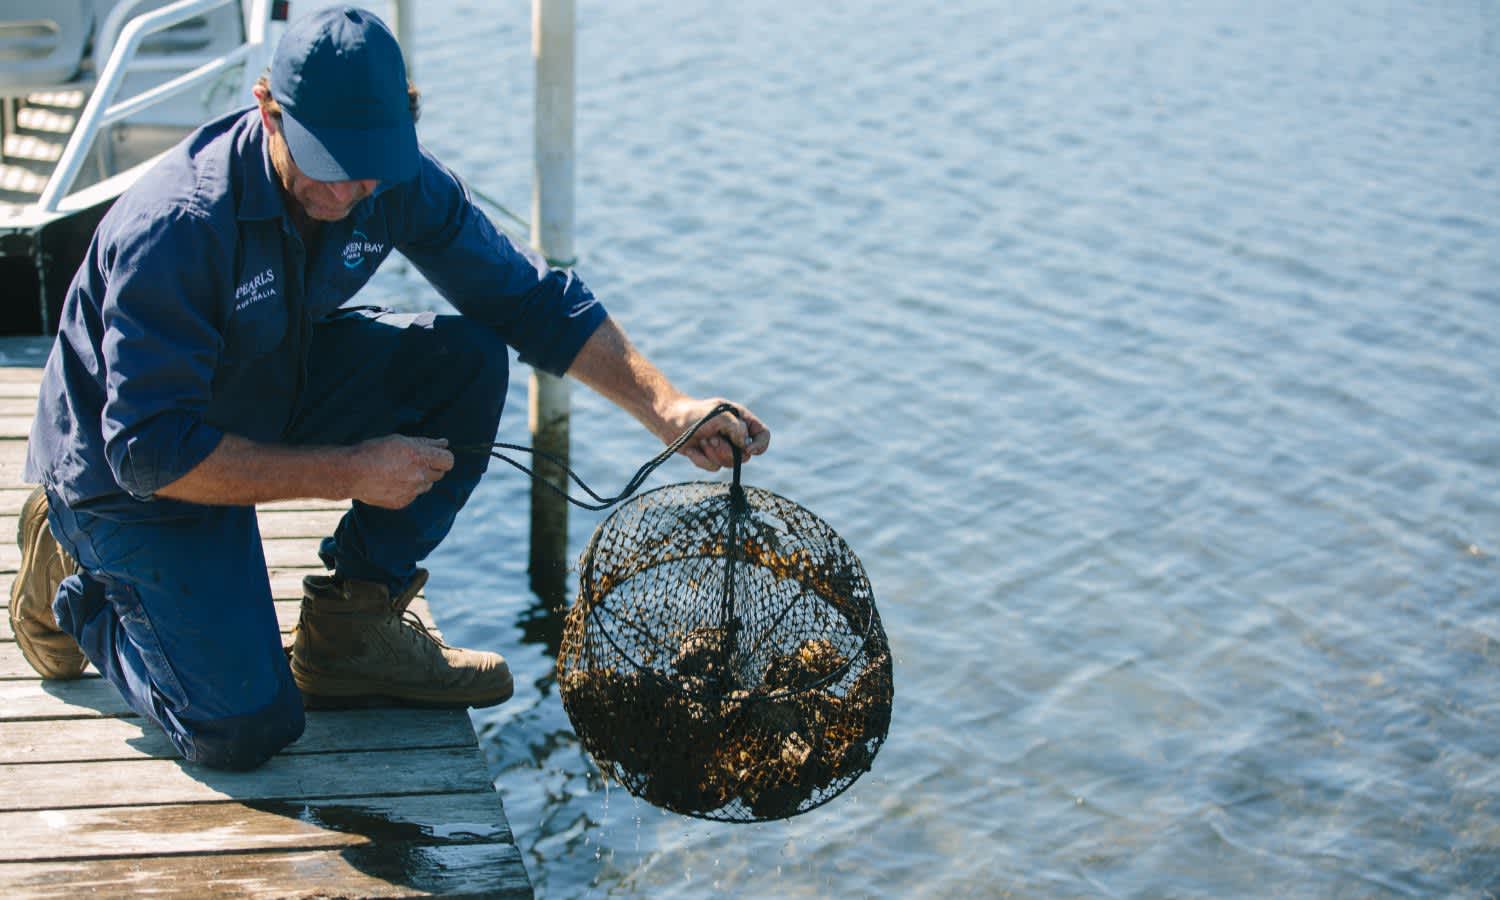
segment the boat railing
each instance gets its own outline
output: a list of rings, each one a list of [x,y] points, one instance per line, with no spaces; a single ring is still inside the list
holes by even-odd
[[[272,0],[250,0],[251,13],[245,17],[245,42],[225,53],[189,60],[200,63],[190,70],[118,102],[115,98],[128,72],[141,70],[135,58],[145,38],[238,0],[179,0],[124,22],[136,3],[123,3],[113,10],[101,27],[99,38],[112,48],[81,114],[35,206],[45,213],[56,212],[76,180],[94,140],[102,129],[188,90],[227,69],[242,63],[250,64],[253,78],[261,67],[251,65],[253,56],[265,53],[268,43],[267,24]],[[174,60],[174,68],[183,64],[180,57]],[[161,68],[150,63],[147,68]]]

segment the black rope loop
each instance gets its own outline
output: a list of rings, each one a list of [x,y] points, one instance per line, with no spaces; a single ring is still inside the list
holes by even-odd
[[[628,498],[639,489],[649,475],[673,456],[708,422],[727,411],[743,422],[743,417],[736,405],[726,402],[719,404],[686,430],[662,451],[642,466],[629,481],[621,492],[612,497],[605,497],[596,492],[567,465],[553,455],[529,446],[500,442],[451,448],[455,453],[486,452],[493,458],[503,461],[538,481],[576,506],[591,511],[602,511]],[[528,453],[563,470],[571,481],[594,499],[592,503],[577,498],[516,460],[505,455],[501,450]],[[731,442],[734,461],[731,495],[743,504],[744,496],[740,481],[741,466],[743,454],[741,448]]]

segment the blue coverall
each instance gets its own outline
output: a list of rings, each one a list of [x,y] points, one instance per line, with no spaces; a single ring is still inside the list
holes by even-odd
[[[227,769],[255,767],[301,734],[302,704],[282,650],[254,508],[203,506],[155,496],[157,491],[201,463],[225,433],[285,444],[347,444],[391,433],[448,438],[451,446],[489,444],[497,429],[508,378],[507,344],[535,367],[560,375],[607,314],[582,281],[541,261],[496,231],[455,176],[424,150],[416,178],[380,188],[307,248],[293,226],[265,149],[259,112],[255,108],[210,122],[189,136],[117,201],[101,222],[64,303],[59,332],[45,369],[24,475],[49,493],[51,530],[82,570],[63,581],[53,605],[59,623],[136,711],[160,724],[185,759]],[[485,453],[459,453],[452,471],[408,507],[394,512],[355,502],[321,550],[323,561],[343,577],[378,580],[398,590],[444,536],[489,462]],[[342,307],[397,248],[462,315],[445,317]]]

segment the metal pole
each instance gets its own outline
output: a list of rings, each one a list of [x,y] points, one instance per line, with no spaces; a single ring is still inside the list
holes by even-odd
[[[535,59],[534,164],[531,243],[549,260],[573,259],[574,186],[574,54],[575,0],[533,0],[533,51]],[[530,575],[533,592],[556,608],[567,599],[568,503],[544,485],[532,483]],[[566,463],[569,456],[569,383],[549,374],[533,371],[530,380],[529,418],[533,447]],[[537,458],[536,474],[558,487],[567,487],[564,469]]]
[[[403,55],[409,81],[415,81],[414,70],[415,43],[413,5],[409,0],[393,0],[392,11],[395,21],[394,32]]]

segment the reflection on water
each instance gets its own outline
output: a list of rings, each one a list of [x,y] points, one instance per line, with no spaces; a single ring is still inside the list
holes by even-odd
[[[432,605],[450,638],[505,652],[517,676],[516,698],[475,718],[533,880],[543,896],[1143,896],[1484,896],[1500,887],[1500,421],[1500,312],[1500,18],[1489,3],[1245,4],[1179,2],[807,4],[757,0],[741,4],[583,3],[578,14],[578,243],[581,271],[642,347],[688,390],[743,398],[774,429],[773,450],[746,467],[745,479],[811,508],[849,542],[869,571],[903,688],[875,768],[831,805],[783,823],[734,827],[671,816],[604,786],[573,736],[553,681],[561,620],[529,599],[524,571],[527,488],[514,472],[493,470],[432,562]],[[530,23],[522,9],[474,15],[466,5],[421,7],[416,70],[424,88],[423,140],[479,188],[523,207],[530,190]],[[575,390],[574,462],[591,485],[619,484],[658,448],[621,414]],[[413,271],[387,265],[372,293],[414,305],[436,303]],[[524,385],[514,386],[500,439],[525,441]],[[582,549],[598,515],[574,513],[571,546]],[[656,474],[656,484],[698,477],[679,461]]]

